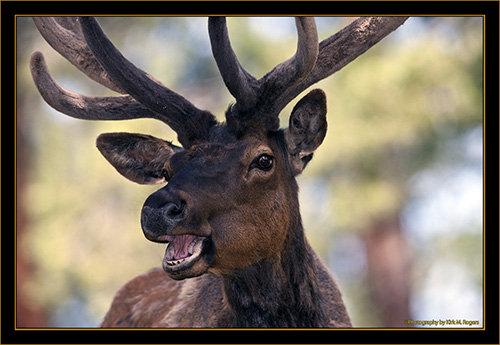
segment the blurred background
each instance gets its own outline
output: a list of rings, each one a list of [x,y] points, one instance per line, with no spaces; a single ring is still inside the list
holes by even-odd
[[[305,171],[299,178],[301,210],[308,239],[328,266],[339,285],[355,327],[406,327],[405,320],[458,320],[483,321],[483,17],[412,17],[400,28],[336,74],[312,87],[320,87],[327,93],[329,127],[326,139]],[[30,53],[42,50],[54,78],[66,89],[88,95],[109,95],[113,92],[93,82],[50,48],[28,16],[17,18],[17,327],[97,327],[117,290],[130,279],[161,264],[165,245],[151,243],[143,237],[139,218],[143,201],[159,187],[137,185],[120,176],[97,151],[94,140],[100,133],[122,131],[144,133],[175,141],[176,136],[164,123],[147,119],[97,122],[72,119],[50,108],[40,97],[32,81],[28,65]],[[210,51],[206,17],[103,17],[98,19],[107,35],[128,59],[201,108],[210,110],[222,120],[225,109],[233,99],[224,86]],[[294,19],[281,17],[228,18],[230,39],[243,67],[257,78],[293,55],[297,44]],[[352,22],[355,17],[317,17],[320,41]],[[293,102],[281,114],[281,127],[286,127]]]

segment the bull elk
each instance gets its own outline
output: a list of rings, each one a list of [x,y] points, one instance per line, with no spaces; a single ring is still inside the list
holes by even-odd
[[[351,322],[335,282],[306,239],[300,216],[296,176],[302,172],[323,140],[327,129],[325,92],[313,89],[299,101],[292,110],[287,129],[279,129],[279,112],[291,101],[310,86],[336,72],[401,25],[407,17],[361,17],[334,35],[319,43],[314,18],[300,17],[295,19],[298,36],[297,51],[293,57],[278,65],[258,81],[241,66],[231,46],[224,17],[209,17],[208,30],[214,58],[226,87],[236,100],[225,112],[225,123],[219,123],[210,112],[201,110],[128,61],[113,45],[93,17],[36,17],[34,21],[39,31],[50,45],[89,77],[122,95],[106,97],[89,97],[68,91],[59,86],[50,75],[42,54],[35,51],[31,57],[31,71],[38,90],[47,103],[64,114],[85,120],[114,120],[153,118],[164,122],[174,130],[182,147],[148,135],[123,133],[101,134],[97,140],[97,148],[119,173],[132,181],[142,184],[167,184],[147,198],[141,212],[141,229],[148,240],[167,244],[161,269],[153,270],[134,279],[118,291],[101,327],[201,327],[205,328],[232,327],[351,327]]]

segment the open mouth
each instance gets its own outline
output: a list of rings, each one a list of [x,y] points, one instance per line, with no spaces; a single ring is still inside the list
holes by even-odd
[[[166,249],[164,261],[169,266],[176,266],[182,264],[182,263],[191,261],[200,255],[202,250],[202,243],[205,237],[200,237],[193,235],[172,235],[165,239],[169,242]]]
[[[187,234],[185,235],[172,235],[164,236],[163,239],[168,242],[163,261],[163,269],[172,276],[182,275],[180,276],[192,276],[189,272],[193,267],[209,250],[210,246],[210,242],[209,238]],[[199,271],[195,269],[194,271]]]

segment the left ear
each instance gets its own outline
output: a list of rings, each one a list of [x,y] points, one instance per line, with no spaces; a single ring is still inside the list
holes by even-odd
[[[299,101],[293,109],[289,122],[289,128],[285,130],[285,140],[287,145],[289,157],[292,167],[294,175],[300,174],[304,169],[308,162],[312,159],[313,153],[320,145],[323,141],[327,130],[326,111],[326,97],[324,92],[319,89],[314,89]]]
[[[183,149],[168,142],[148,135],[129,133],[103,133],[97,139],[97,147],[103,155],[118,172],[131,181],[141,184],[157,184],[166,182],[169,178],[164,172],[164,166],[174,154],[183,150]]]

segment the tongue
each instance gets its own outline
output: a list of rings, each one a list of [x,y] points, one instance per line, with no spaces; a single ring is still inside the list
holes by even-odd
[[[179,235],[174,237],[172,241],[168,247],[170,254],[171,258],[177,260],[185,258],[191,255],[188,251],[189,245],[195,240],[197,236],[191,235]]]

